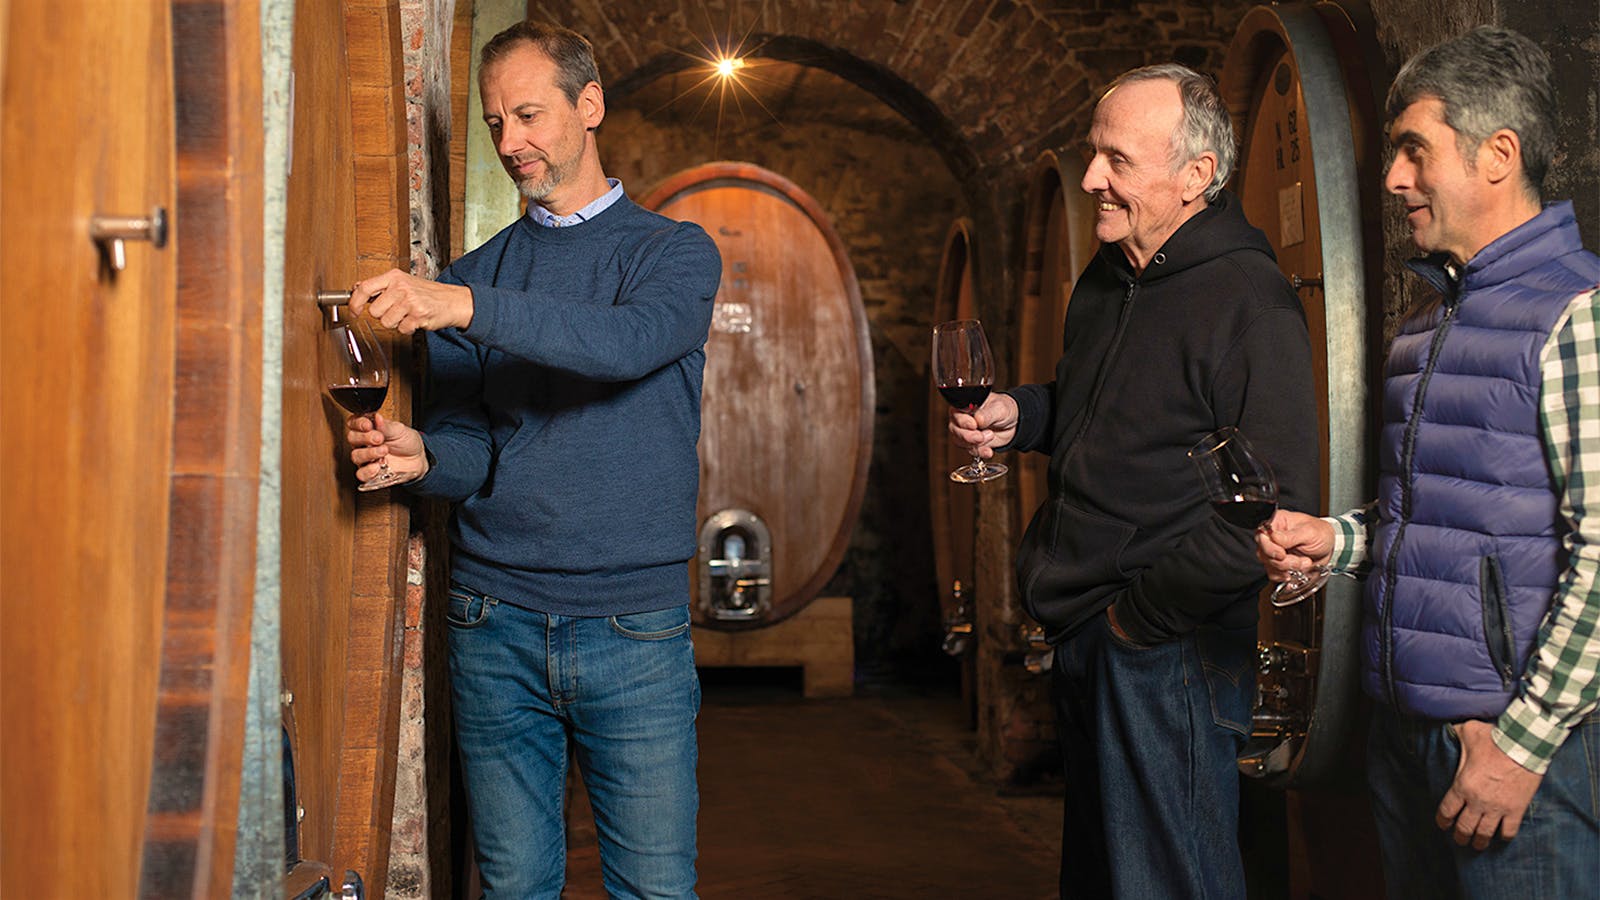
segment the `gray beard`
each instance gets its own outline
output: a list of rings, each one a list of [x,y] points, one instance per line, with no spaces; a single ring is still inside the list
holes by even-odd
[[[530,202],[541,202],[549,197],[555,188],[559,186],[563,179],[563,170],[553,166],[547,166],[547,173],[543,179],[536,182],[529,180],[517,182],[517,189],[522,196]]]

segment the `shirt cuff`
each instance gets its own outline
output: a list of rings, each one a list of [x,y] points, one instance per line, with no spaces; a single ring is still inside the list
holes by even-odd
[[[1328,565],[1335,572],[1348,574],[1359,568],[1365,561],[1367,540],[1365,519],[1362,512],[1357,511],[1339,516],[1323,518],[1333,527],[1333,536],[1331,556]]]
[[[1560,721],[1541,714],[1538,706],[1524,697],[1517,697],[1500,716],[1491,732],[1492,740],[1498,748],[1514,761],[1531,772],[1542,775],[1548,768],[1555,753],[1571,732]]]

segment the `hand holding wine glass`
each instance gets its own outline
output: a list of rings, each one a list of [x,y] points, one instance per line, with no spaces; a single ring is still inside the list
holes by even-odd
[[[977,410],[989,396],[994,384],[994,366],[989,346],[981,324],[978,320],[967,319],[947,322],[934,326],[932,342],[932,370],[934,382],[943,398],[956,410],[970,414]],[[951,480],[963,483],[975,483],[992,480],[1006,474],[1007,466],[987,462],[975,452],[972,464],[958,468],[950,473]]]
[[[1236,427],[1227,426],[1205,436],[1187,452],[1197,469],[1214,512],[1233,525],[1258,531],[1269,528],[1278,504],[1278,486],[1270,466],[1256,452]],[[1269,599],[1274,606],[1290,606],[1320,590],[1332,573],[1327,566],[1317,566],[1310,573],[1295,571],[1290,573],[1290,580],[1276,585]]]
[[[337,306],[327,308],[323,338],[319,346],[319,369],[328,393],[337,404],[356,416],[371,416],[375,423],[381,420],[375,415],[386,397],[389,381],[389,367],[383,351],[366,322]],[[390,470],[387,452],[379,458],[380,473],[357,486],[359,491],[370,491],[386,487],[401,479],[399,473]]]

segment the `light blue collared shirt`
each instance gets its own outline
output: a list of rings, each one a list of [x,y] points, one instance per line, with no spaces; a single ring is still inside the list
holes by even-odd
[[[623,188],[619,179],[607,177],[607,182],[611,187],[606,193],[581,209],[568,216],[557,216],[538,203],[529,203],[527,210],[527,214],[535,224],[545,227],[563,227],[579,224],[594,217],[606,209],[623,196]]]

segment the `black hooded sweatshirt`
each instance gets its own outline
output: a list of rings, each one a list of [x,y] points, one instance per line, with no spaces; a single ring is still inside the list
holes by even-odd
[[[1240,628],[1254,623],[1264,571],[1255,557],[1253,533],[1214,516],[1187,450],[1210,431],[1236,425],[1273,468],[1280,487],[1280,507],[1315,512],[1319,505],[1318,428],[1309,338],[1301,303],[1284,278],[1264,234],[1245,220],[1236,198],[1225,192],[1178,228],[1139,276],[1117,245],[1103,245],[1075,286],[1064,323],[1064,350],[1051,383],[1014,388],[1020,419],[1011,449],[1049,452],[1049,497],[1033,517],[1020,546],[1016,569],[1025,608],[1058,642],[1114,603],[1119,624],[1137,642],[1153,645],[1207,623]]]

